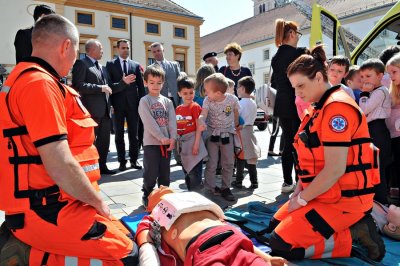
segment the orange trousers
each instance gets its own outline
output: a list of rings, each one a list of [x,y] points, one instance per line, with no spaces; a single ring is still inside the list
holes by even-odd
[[[30,259],[33,266],[40,265],[37,261],[43,257],[44,252],[50,253],[47,265],[65,265],[61,262],[71,260],[75,261],[78,258],[83,261],[98,260],[104,263],[92,265],[124,265],[120,260],[131,254],[134,247],[134,243],[127,235],[127,230],[123,228],[119,221],[112,221],[98,214],[94,208],[88,205],[78,201],[71,201],[59,211],[56,224],[48,222],[40,217],[32,210],[25,211],[25,223],[23,229],[18,229],[13,233],[15,237],[32,247],[32,250]],[[100,228],[103,228],[104,234],[92,237],[87,240],[81,240],[88,233],[95,223],[100,223],[106,226],[106,230],[101,224]],[[86,265],[81,263],[76,265]]]
[[[274,216],[272,223],[277,223],[277,225],[272,233],[270,242],[273,253],[289,259],[294,259],[311,258],[315,259],[341,257],[349,257],[351,252],[352,244],[352,239],[349,227],[365,216],[365,213],[346,213],[333,207],[335,204],[326,204],[315,201],[311,201],[306,206],[289,213],[288,208],[289,202],[286,202],[277,212]]]

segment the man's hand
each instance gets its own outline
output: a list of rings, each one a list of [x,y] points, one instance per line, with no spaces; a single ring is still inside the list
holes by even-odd
[[[136,75],[132,74],[130,74],[126,76],[124,75],[126,74],[123,74],[123,78],[121,79],[125,82],[123,83],[130,84],[134,82],[135,82],[136,78]]]
[[[92,206],[96,209],[99,214],[111,220],[112,218],[110,211],[110,209],[108,205],[102,200],[101,200],[100,204],[97,206]]]
[[[175,139],[169,139],[169,148],[168,146],[167,151],[172,151],[174,149],[175,145]]]
[[[111,88],[107,85],[103,85],[102,88],[102,92],[107,93],[105,94],[111,95],[112,93],[112,92]]]

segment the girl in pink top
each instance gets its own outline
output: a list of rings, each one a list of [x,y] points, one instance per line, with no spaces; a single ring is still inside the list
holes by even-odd
[[[394,162],[391,167],[392,181],[393,179],[392,186],[397,191],[397,196],[398,194],[400,174],[400,128],[400,54],[397,54],[389,60],[386,66],[387,73],[390,75],[391,81],[391,85],[389,90],[391,98],[391,112],[390,116],[386,120],[386,124],[389,130],[391,138],[393,157],[394,155]],[[392,195],[392,189],[391,192]]]

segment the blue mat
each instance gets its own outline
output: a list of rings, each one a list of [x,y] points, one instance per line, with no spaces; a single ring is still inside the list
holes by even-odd
[[[268,226],[270,220],[280,204],[267,205],[261,202],[249,202],[247,205],[247,210],[240,208],[235,208],[226,212],[225,215],[231,223],[237,224],[246,229],[245,231],[252,231],[249,237],[255,233],[258,237],[264,238],[268,238],[269,234],[263,232]],[[295,265],[354,265],[358,266],[377,265],[383,265],[387,266],[400,265],[400,242],[386,237],[382,237],[386,247],[386,254],[382,262],[376,263],[368,259],[365,250],[360,247],[354,246],[356,257],[348,258],[324,259],[318,260],[312,260],[306,259],[299,261],[291,261]],[[263,248],[267,245],[261,241],[252,241],[255,245],[267,253],[271,250],[268,248]]]
[[[377,264],[368,259],[364,250],[355,246],[358,257],[314,260],[305,259],[300,261],[291,261],[293,265],[319,265],[323,266],[340,265],[346,266],[344,265],[366,266],[371,265],[400,266],[400,242],[391,239],[387,237],[383,237],[386,248],[386,254],[382,262]],[[247,209],[237,208],[225,212],[228,221],[234,225],[239,223],[242,227],[244,226],[257,233],[262,232],[268,225],[270,220],[280,204],[268,205],[261,202],[249,202],[247,205]],[[132,216],[125,216],[121,218],[122,223],[127,227],[130,232],[134,235],[136,232],[138,224],[147,213],[143,212]],[[264,252],[269,253],[271,250],[264,242],[262,237],[261,239],[252,237],[249,233],[244,230],[242,230],[252,241],[254,245],[261,249]],[[263,234],[263,236],[267,238],[269,234]]]

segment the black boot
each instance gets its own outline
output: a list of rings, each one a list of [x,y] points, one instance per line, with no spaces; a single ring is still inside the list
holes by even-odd
[[[248,168],[251,184],[250,189],[257,189],[258,187],[257,171],[256,166],[255,164],[248,164]]]

